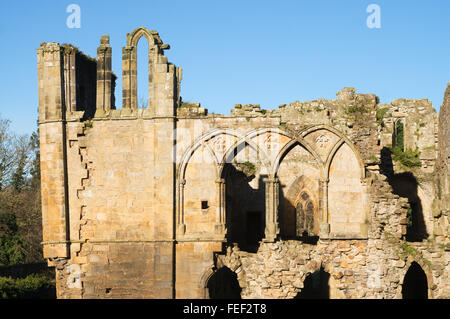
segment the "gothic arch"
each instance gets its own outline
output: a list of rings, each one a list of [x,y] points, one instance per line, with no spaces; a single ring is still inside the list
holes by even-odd
[[[360,176],[361,180],[365,178],[366,176],[364,163],[359,153],[355,147],[351,142],[347,142],[344,138],[341,138],[333,147],[329,154],[328,153],[327,159],[325,165],[325,175],[326,179],[329,179],[330,168],[333,160],[336,154],[343,145],[345,144],[350,147],[350,148],[355,156],[355,157],[358,162],[360,170]]]
[[[324,164],[320,157],[314,149],[308,142],[301,138],[297,138],[291,137],[293,139],[283,146],[278,154],[275,159],[271,169],[271,174],[275,177],[278,173],[279,168],[284,158],[295,146],[299,145],[304,148],[313,156],[320,168],[320,173],[323,177],[323,170]]]
[[[278,129],[275,131],[290,138],[292,140],[283,146],[272,165],[271,173],[276,176],[280,165],[283,158],[296,144],[300,145],[313,155],[317,162],[323,169],[321,172],[323,178],[328,179],[329,167],[335,154],[343,143],[346,143],[353,151],[358,161],[361,172],[361,178],[365,178],[365,167],[362,158],[353,143],[343,134],[339,131],[331,127],[324,125],[317,125],[313,126],[309,126],[302,131],[296,138],[288,133]],[[339,137],[338,141],[327,156],[327,159],[324,163],[311,144],[303,138],[315,131],[321,130],[321,129],[329,131]]]
[[[212,276],[214,273],[215,266],[216,265],[212,264],[205,268],[205,269],[202,273],[199,279],[198,283],[198,287],[202,293],[202,298],[204,299],[208,299],[210,298],[208,288],[208,284],[209,280]]]
[[[402,298],[403,296],[403,287],[405,283],[405,279],[407,274],[411,267],[415,264],[420,267],[421,271],[422,270],[426,277],[427,287],[427,298],[432,300],[433,296],[431,287],[433,286],[433,277],[429,268],[421,259],[411,258],[413,257],[408,257],[405,266],[400,274],[399,283],[399,285],[397,289],[397,293],[396,297],[398,298]]]
[[[225,210],[225,181],[223,177],[225,164],[230,161],[233,156],[234,151],[241,145],[249,146],[261,156],[266,167],[270,167],[265,158],[265,154],[250,140],[235,130],[225,129],[213,129],[203,134],[195,139],[185,151],[181,157],[180,162],[177,168],[177,190],[177,234],[183,237],[186,233],[185,214],[185,195],[186,171],[189,164],[196,151],[201,147],[205,147],[209,154],[214,159],[215,175],[215,185],[210,185],[216,188],[216,200],[214,201],[216,205],[216,223],[215,236],[222,236],[226,233],[225,222],[226,215]],[[232,146],[225,145],[227,148],[223,150],[223,156],[218,156],[207,142],[216,137],[223,135],[227,135],[236,139],[236,141],[231,141]]]
[[[163,44],[157,32],[148,30],[147,28],[141,26],[130,33],[127,33],[127,44],[122,51],[122,66],[123,104],[122,109],[136,109],[138,101],[137,100],[137,45],[140,38],[145,37],[148,42],[148,51],[149,73],[148,77],[149,99],[148,107],[154,106],[155,99],[154,92],[155,89],[153,81],[153,75],[155,71],[154,66],[157,62],[159,55],[162,54],[162,50],[170,48],[169,46]]]
[[[304,286],[298,294],[293,299],[330,299],[330,286],[329,282],[331,277],[329,272],[327,271],[321,266],[319,269],[307,272],[305,275],[303,282]]]
[[[140,26],[134,30],[130,33],[127,34],[127,46],[131,46],[136,47],[139,40],[143,35],[147,40],[149,44],[149,46],[162,43],[157,32],[155,31],[151,31],[146,28],[142,26]]]
[[[220,196],[222,184],[219,178],[219,169],[220,163],[214,151],[205,142],[217,136],[224,135],[228,135],[238,137],[232,130],[213,129],[198,137],[192,142],[190,146],[186,149],[181,157],[180,162],[177,168],[176,177],[176,192],[177,203],[176,207],[177,213],[176,219],[177,227],[177,236],[184,236],[186,231],[185,216],[185,197],[186,169],[195,153],[200,147],[205,147],[209,154],[213,159],[215,163],[214,164],[215,180],[217,185],[212,185],[212,187],[219,186],[219,196]],[[224,200],[220,197],[218,200],[219,211],[216,212],[217,217],[216,218],[218,223],[223,223],[224,215],[221,202]]]
[[[177,176],[178,182],[184,180],[187,165],[188,165],[191,158],[197,149],[202,146],[205,145],[210,153],[216,161],[217,169],[220,165],[221,161],[207,144],[206,141],[220,135],[228,135],[240,138],[235,132],[231,130],[213,129],[196,138],[192,144],[187,148],[180,159],[180,163],[178,167]],[[220,174],[218,169],[216,178],[219,178]]]
[[[332,127],[325,125],[313,125],[315,126],[310,126],[306,128],[301,132],[300,136],[303,138],[312,132],[317,131],[322,129],[330,132],[336,135],[339,139],[333,147],[327,156],[327,159],[324,164],[325,165],[324,176],[327,180],[329,176],[329,169],[332,161],[335,155],[341,146],[345,143],[350,147],[355,155],[360,167],[361,180],[366,177],[365,170],[365,166],[361,156],[359,152],[353,143],[342,133],[338,130]]]
[[[244,135],[239,134],[235,130],[223,129],[213,129],[196,138],[194,142],[185,151],[182,156],[178,167],[177,178],[180,182],[184,179],[186,168],[192,156],[197,149],[202,146],[205,146],[214,158],[217,166],[217,173],[216,178],[221,178],[223,174],[223,168],[224,164],[228,163],[232,157],[235,150],[245,143],[257,152],[257,153],[262,155],[264,165],[269,169],[270,167],[270,163],[264,151]],[[205,142],[219,135],[226,135],[233,136],[237,138],[236,142],[227,149],[222,157],[219,159],[215,153]]]
[[[234,152],[242,145],[244,146],[243,150],[247,145],[253,149],[259,155],[263,162],[262,164],[264,165],[268,172],[270,172],[270,161],[267,155],[258,145],[254,143],[246,136],[244,136],[236,141],[233,145],[229,147],[222,158],[220,163],[219,174],[220,177],[223,178],[225,164],[232,163],[232,160],[235,156]]]
[[[370,207],[368,200],[367,186],[365,182],[365,168],[360,156],[352,143],[347,142],[343,136],[335,144],[328,155],[325,169],[326,183],[326,212],[323,216],[328,219],[329,230],[330,236],[338,238],[366,238],[368,234],[367,219],[369,213]]]
[[[224,266],[217,269],[211,269],[212,272],[208,271],[205,275],[206,282],[204,290],[204,297],[211,299],[241,299],[241,295],[242,289],[239,282],[237,275],[234,271],[226,266]]]

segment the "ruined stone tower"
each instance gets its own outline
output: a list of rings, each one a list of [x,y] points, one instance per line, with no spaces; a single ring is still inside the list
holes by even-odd
[[[334,100],[299,101],[270,110],[263,110],[257,105],[236,105],[230,115],[210,114],[197,103],[184,103],[180,96],[181,69],[168,62],[163,52],[170,47],[160,39],[158,32],[139,27],[127,36],[127,44],[122,50],[122,109],[116,109],[114,91],[116,78],[111,69],[112,50],[107,36],[101,37],[96,60],[86,56],[74,46],[43,42],[38,50],[39,124],[41,151],[43,238],[44,256],[56,270],[58,298],[214,298],[225,297],[260,298],[326,297],[335,298],[392,298],[413,297],[450,298],[449,207],[449,140],[450,86],[446,92],[439,118],[429,100],[395,100],[388,104],[380,104],[376,95],[356,93],[354,88],[344,88]],[[140,39],[149,41],[149,108],[137,108],[137,44]]]

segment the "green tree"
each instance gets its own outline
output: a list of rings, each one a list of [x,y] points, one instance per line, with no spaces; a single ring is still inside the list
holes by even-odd
[[[34,155],[34,156],[30,170],[31,180],[31,184],[30,186],[34,189],[38,191],[40,191],[40,161],[39,132],[37,131],[31,135],[30,140],[30,147],[31,151]]]
[[[12,177],[12,179],[11,183],[14,189],[19,192],[24,188],[26,182],[26,178],[25,174],[26,174],[25,170],[26,160],[27,159],[25,154],[22,154],[17,165],[15,172]]]
[[[2,210],[6,207],[1,207],[0,214],[0,265],[10,265],[17,264],[23,262],[25,255],[25,242],[21,235],[18,232],[18,227],[15,215],[7,210]]]
[[[22,263],[39,262],[43,261],[41,244],[42,238],[42,227],[40,189],[40,162],[39,139],[37,132],[29,136],[19,136],[10,131],[9,127],[10,121],[0,118],[0,264],[7,265]]]

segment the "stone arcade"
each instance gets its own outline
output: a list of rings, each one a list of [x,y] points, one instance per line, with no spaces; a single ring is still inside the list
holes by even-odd
[[[114,91],[116,78],[111,69],[111,49],[108,36],[101,37],[96,60],[88,57],[71,45],[43,42],[38,50],[39,124],[41,155],[43,232],[44,256],[56,270],[58,298],[394,298],[411,297],[450,298],[449,206],[450,198],[449,162],[450,156],[450,85],[446,90],[439,117],[428,100],[399,99],[382,105],[374,94],[357,94],[353,88],[343,88],[334,100],[299,101],[270,110],[263,110],[257,105],[235,105],[230,115],[210,114],[197,103],[184,103],[180,97],[181,69],[169,63],[163,51],[169,49],[156,32],[140,27],[127,35],[127,46],[123,47],[122,89],[123,97],[122,109],[115,109]],[[140,39],[149,42],[149,99],[147,108],[137,107],[137,44]]]

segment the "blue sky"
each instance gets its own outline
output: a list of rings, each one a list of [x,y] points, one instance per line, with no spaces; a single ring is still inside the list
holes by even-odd
[[[211,112],[228,114],[235,104],[261,104],[262,108],[271,109],[296,100],[307,101],[321,98],[334,99],[341,88],[351,86],[361,93],[373,93],[380,97],[381,103],[388,103],[397,98],[428,98],[439,111],[445,88],[450,79],[450,18],[450,1],[446,0],[396,0],[384,1],[378,0],[254,1],[213,1],[169,1],[42,0],[38,1],[0,1],[0,37],[1,41],[0,60],[0,116],[11,120],[11,129],[20,134],[31,134],[37,127],[37,79],[36,50],[42,42],[72,43],[88,55],[95,57],[101,35],[110,34],[113,51],[113,70],[119,78],[116,90],[117,107],[121,108],[121,52],[126,40],[126,34],[141,25],[158,31],[163,41],[171,45],[171,49],[166,51],[169,61],[183,68],[182,95],[184,101],[199,102]],[[366,7],[375,3],[381,8],[381,29],[371,29],[366,26],[367,16]],[[69,15],[65,9],[71,4],[78,4],[81,9],[81,28],[67,28],[66,21]],[[143,51],[140,44],[138,53]]]

